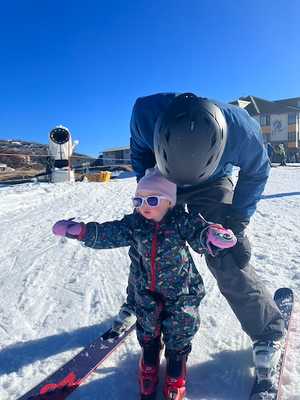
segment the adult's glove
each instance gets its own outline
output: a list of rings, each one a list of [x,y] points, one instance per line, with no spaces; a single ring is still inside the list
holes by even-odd
[[[68,219],[70,220],[62,220],[58,221],[53,225],[52,230],[53,234],[59,236],[70,238],[72,239],[83,240],[85,236],[86,232],[86,225],[82,222],[79,223],[74,221],[73,219]]]
[[[248,265],[251,258],[251,247],[250,242],[247,236],[245,231],[249,221],[243,220],[231,216],[226,219],[225,226],[233,231],[237,239],[236,245],[228,250],[228,251],[232,256],[238,267],[241,269],[245,268]]]

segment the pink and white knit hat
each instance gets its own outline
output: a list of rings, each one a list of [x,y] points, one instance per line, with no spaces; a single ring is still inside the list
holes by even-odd
[[[159,172],[158,168],[154,167],[156,168],[147,169],[145,176],[141,178],[141,179],[138,183],[136,191],[136,196],[140,192],[144,191],[156,193],[167,198],[171,203],[174,207],[176,203],[176,194],[177,188],[176,184],[168,180]]]

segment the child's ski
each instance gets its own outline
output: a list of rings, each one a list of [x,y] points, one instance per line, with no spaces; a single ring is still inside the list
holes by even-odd
[[[132,318],[130,322],[114,323],[113,328],[111,328],[81,351],[73,358],[51,375],[17,400],[63,400],[79,386],[126,338],[135,328],[135,323]]]
[[[249,400],[277,400],[281,389],[281,380],[282,374],[284,367],[285,356],[288,344],[289,329],[290,325],[290,321],[292,314],[293,310],[294,298],[292,290],[288,288],[281,288],[276,291],[274,295],[274,299],[276,303],[282,314],[285,321],[286,331],[282,353],[278,364],[277,369],[272,379],[258,382],[256,378],[249,398]]]

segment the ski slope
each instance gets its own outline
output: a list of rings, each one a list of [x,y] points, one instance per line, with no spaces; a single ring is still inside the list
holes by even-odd
[[[136,186],[134,177],[102,184],[94,183],[30,184],[0,189],[0,384],[0,400],[14,400],[59,367],[108,327],[110,322],[124,300],[129,265],[128,248],[109,250],[96,250],[85,248],[76,241],[64,241],[52,236],[51,231],[52,224],[59,219],[75,217],[85,222],[95,220],[102,222],[118,218],[131,211],[131,198]],[[193,252],[194,259],[205,282],[207,294],[201,305],[202,325],[194,340],[193,349],[188,362],[188,386],[187,399],[232,400],[247,400],[253,379],[251,344],[223,297],[219,293],[216,283],[206,267],[203,258]],[[248,232],[253,244],[252,262],[263,283],[272,291],[281,286],[289,286],[294,290],[297,302],[300,295],[300,167],[273,168],[265,192]],[[97,371],[87,382],[70,396],[70,400],[124,400],[138,399],[137,374],[139,348],[134,333]],[[300,400],[300,309],[297,303],[284,379],[283,400]]]

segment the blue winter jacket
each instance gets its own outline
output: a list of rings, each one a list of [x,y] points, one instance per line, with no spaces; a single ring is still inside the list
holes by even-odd
[[[223,112],[228,125],[228,138],[223,155],[217,168],[207,182],[213,181],[219,178],[232,175],[233,166],[240,166],[238,181],[235,188],[232,207],[233,214],[237,217],[244,220],[248,220],[255,211],[257,203],[260,199],[266,183],[270,169],[267,153],[263,143],[262,133],[258,122],[254,119],[244,110],[238,107],[232,105],[210,100],[216,104]],[[149,96],[138,98],[135,103],[132,114],[130,123],[131,135],[130,143],[132,164],[138,180],[144,175],[146,169],[152,167],[156,164],[155,159],[153,141],[155,123],[159,115],[166,110],[168,106],[176,95],[175,93],[160,93]]]

